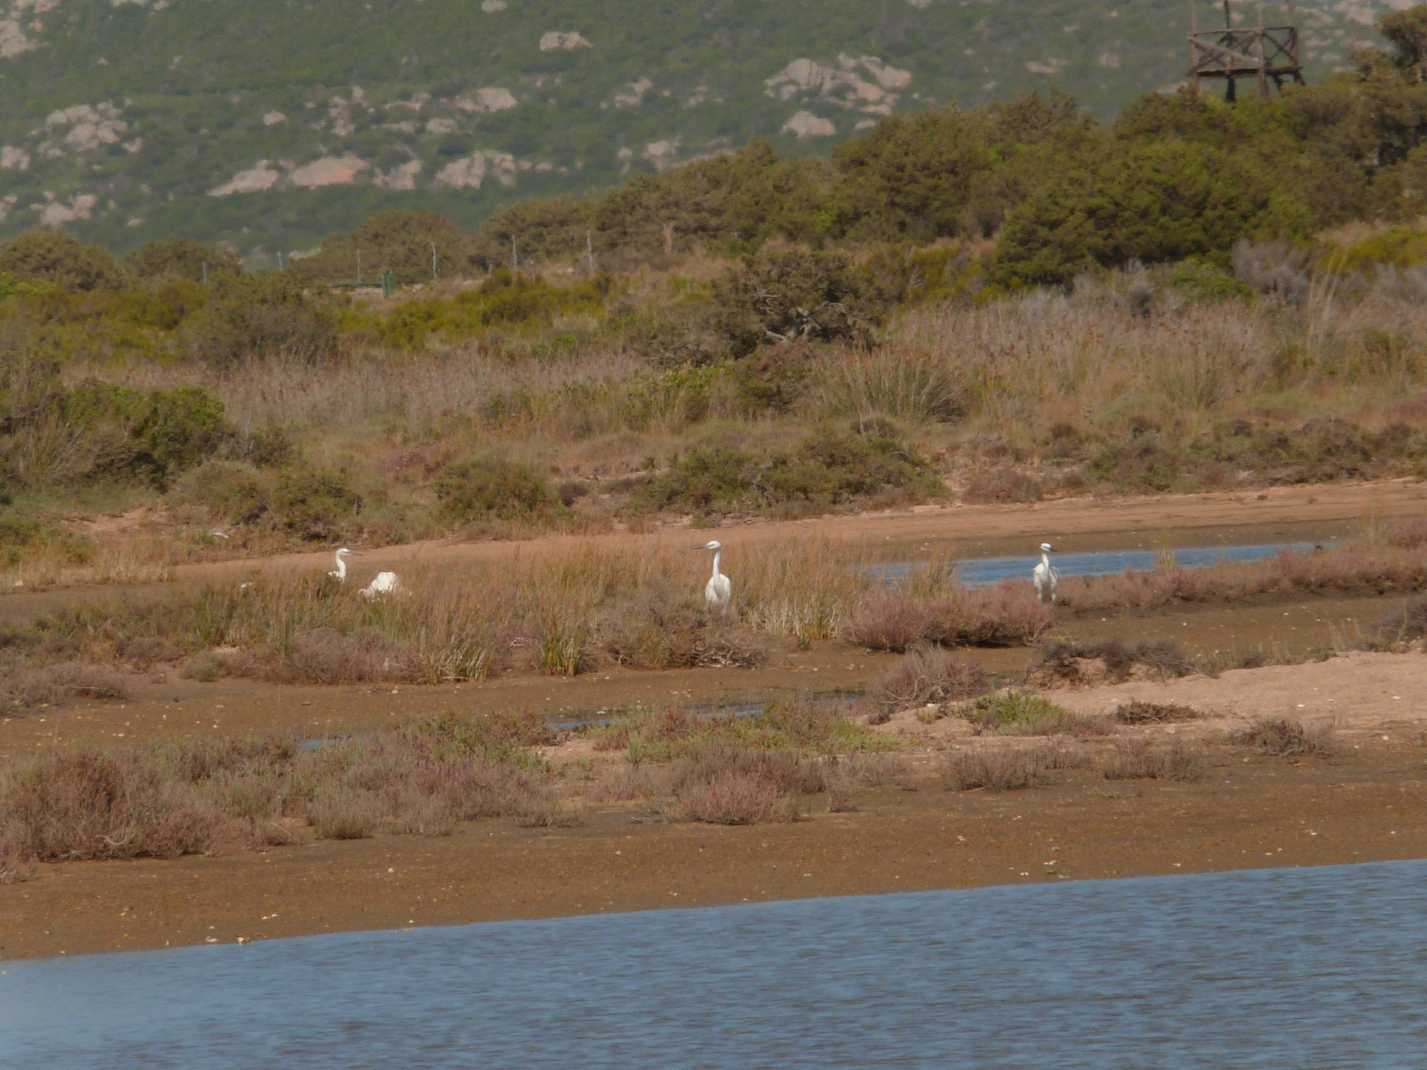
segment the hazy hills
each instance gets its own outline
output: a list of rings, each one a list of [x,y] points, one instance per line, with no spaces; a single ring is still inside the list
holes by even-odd
[[[172,234],[230,241],[246,253],[302,248],[383,208],[436,208],[471,223],[512,198],[601,187],[639,168],[656,170],[765,136],[789,151],[819,151],[890,112],[1009,96],[1029,88],[1062,88],[1105,116],[1142,91],[1174,85],[1182,73],[1187,12],[1181,0],[423,0],[0,0],[0,234],[51,222],[118,249]],[[1328,74],[1355,41],[1372,42],[1375,17],[1407,0],[1299,0],[1296,13],[1310,50],[1310,79]],[[1206,26],[1220,5],[1199,0]],[[1282,5],[1269,5],[1270,22],[1288,18]]]

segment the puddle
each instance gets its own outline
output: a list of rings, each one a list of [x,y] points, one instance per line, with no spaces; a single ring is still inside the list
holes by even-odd
[[[1205,568],[1226,563],[1242,563],[1270,559],[1281,553],[1306,553],[1333,543],[1287,542],[1222,546],[1185,547],[1172,550],[1176,566],[1187,569]],[[1061,577],[1117,575],[1132,571],[1148,571],[1156,568],[1161,550],[1116,550],[1095,552],[1054,554],[1052,560]],[[1028,580],[1039,558],[1039,554],[960,560],[954,566],[958,580],[967,587],[984,587],[1008,580]],[[868,566],[874,575],[890,583],[898,582],[926,562],[890,562]]]
[[[670,708],[708,720],[754,717],[765,713],[771,706],[792,696],[780,698],[758,698],[736,699],[714,702],[697,702],[675,705]],[[622,718],[650,710],[648,706],[630,706],[590,711],[547,720],[548,727],[557,732],[568,732],[609,725]],[[862,690],[830,690],[799,696],[805,701],[824,709],[849,710],[864,696]]]

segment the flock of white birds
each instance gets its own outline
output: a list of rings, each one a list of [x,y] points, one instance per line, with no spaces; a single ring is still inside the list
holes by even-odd
[[[717,540],[712,540],[694,549],[713,553],[711,576],[704,588],[704,599],[707,606],[721,615],[727,613],[731,603],[731,578],[720,570],[722,544]],[[1049,559],[1053,548],[1050,543],[1041,543],[1041,561],[1033,568],[1032,581],[1037,595],[1042,602],[1054,604],[1059,575]],[[380,570],[369,584],[358,593],[368,600],[404,592],[396,572]],[[346,583],[348,571],[347,560],[354,552],[344,546],[335,552],[335,567],[327,574],[341,583]]]

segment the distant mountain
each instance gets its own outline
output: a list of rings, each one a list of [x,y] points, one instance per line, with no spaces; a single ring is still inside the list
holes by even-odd
[[[1100,116],[1112,114],[1137,94],[1179,82],[1185,61],[1186,0],[161,0],[0,0],[0,235],[49,222],[120,250],[166,235],[227,240],[250,256],[308,247],[324,235],[391,208],[437,209],[471,224],[512,198],[585,190],[767,137],[783,151],[820,151],[891,112],[1008,97],[1029,88],[1063,88]],[[1353,42],[1374,42],[1373,24],[1381,11],[1408,6],[1407,0],[1298,0],[1297,17],[1308,45],[1310,80],[1341,64]],[[1219,1],[1193,0],[1206,27],[1222,16]],[[1284,5],[1268,4],[1269,20],[1286,21]]]

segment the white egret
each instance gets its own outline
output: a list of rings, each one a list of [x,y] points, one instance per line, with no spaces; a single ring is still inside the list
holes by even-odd
[[[390,594],[399,593],[402,589],[397,573],[390,571],[380,571],[369,584],[359,592],[362,597],[369,600]]]
[[[712,576],[704,588],[704,596],[707,607],[726,613],[731,601],[731,585],[730,578],[720,572],[721,543],[715,539],[695,549],[713,552]]]
[[[1033,583],[1040,601],[1054,604],[1058,582],[1058,571],[1051,565],[1049,556],[1053,548],[1050,543],[1042,543],[1040,547],[1041,551],[1041,560],[1035,567],[1033,571]]]
[[[347,569],[346,558],[353,553],[350,549],[345,547],[338,549],[335,553],[335,568],[329,571],[327,575],[341,582],[345,582],[347,574]]]
[[[383,571],[378,573],[370,583],[359,591],[360,596],[368,600],[401,592],[402,588],[397,573],[389,571]],[[348,548],[344,547],[335,552],[335,568],[327,574],[341,583],[345,583],[347,576],[347,566],[346,559],[355,553]]]

